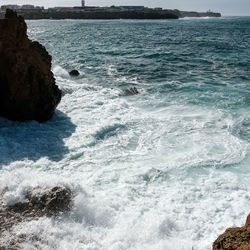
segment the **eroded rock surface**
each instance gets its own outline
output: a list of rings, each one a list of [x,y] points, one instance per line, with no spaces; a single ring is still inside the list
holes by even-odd
[[[250,213],[247,218],[246,225],[240,228],[231,228],[227,229],[225,233],[218,237],[218,239],[214,242],[213,246],[213,250],[250,250]]]
[[[20,202],[10,206],[4,205],[1,195],[4,195],[5,190],[0,196],[0,250],[19,250],[24,249],[22,244],[26,242],[27,240],[33,244],[35,248],[28,248],[31,249],[42,249],[35,246],[43,240],[39,238],[39,235],[13,234],[11,228],[21,222],[25,222],[38,219],[44,216],[55,216],[68,211],[72,206],[72,193],[70,189],[63,187],[56,186],[56,187],[50,189],[42,190],[39,188],[34,189],[28,192],[27,193],[25,202]]]
[[[24,19],[11,10],[7,10],[4,18],[0,20],[0,115],[12,120],[24,121],[27,120],[36,120],[40,122],[46,121],[51,118],[57,106],[61,99],[61,92],[55,83],[55,79],[51,70],[51,57],[43,46],[37,42],[33,42],[27,38],[27,26]]]
[[[25,202],[20,202],[10,206],[4,205],[2,204],[0,207],[0,236],[3,231],[11,229],[12,226],[19,223],[19,222],[32,220],[44,216],[50,216],[57,215],[70,209],[72,205],[72,193],[70,189],[63,187],[55,187],[51,189],[42,190],[38,188],[31,191],[27,193]]]

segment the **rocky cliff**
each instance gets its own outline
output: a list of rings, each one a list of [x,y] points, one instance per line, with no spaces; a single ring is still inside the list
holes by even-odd
[[[225,233],[218,237],[218,239],[214,242],[213,246],[213,250],[250,250],[250,214],[249,214],[246,222],[245,226],[244,226],[240,228],[231,228],[227,229]]]
[[[67,11],[60,12],[55,10],[50,12],[46,11],[42,12],[40,11],[20,11],[19,14],[28,20],[43,19],[175,19],[187,17],[221,17],[221,13],[211,12],[204,12],[186,11],[182,11],[175,9],[174,10],[170,9],[157,10],[153,9],[147,9],[145,10],[97,10],[77,12]],[[0,12],[0,17],[2,15]]]
[[[174,13],[166,11],[165,12],[157,11],[101,11],[95,10],[97,11],[72,12],[55,12],[57,11],[49,12],[31,12],[33,13],[25,12],[20,12],[20,16],[21,14],[25,19],[29,20],[38,19],[178,19],[178,16]]]
[[[43,46],[37,42],[33,42],[28,39],[27,32],[27,27],[24,19],[11,10],[7,10],[4,18],[0,20],[0,115],[12,120],[24,121],[27,120],[36,120],[40,122],[46,121],[51,118],[57,106],[61,99],[61,92],[55,83],[55,79],[51,70],[51,57]]]

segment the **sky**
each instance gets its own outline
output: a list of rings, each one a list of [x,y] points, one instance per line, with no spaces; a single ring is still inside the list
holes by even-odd
[[[204,11],[211,10],[216,12],[220,12],[224,15],[241,15],[250,16],[250,0],[85,0],[87,6],[100,6],[123,5],[140,5],[148,7],[160,7],[172,9],[188,10],[199,11]],[[65,6],[79,6],[81,1],[82,0],[0,0],[0,5],[9,4],[30,4],[42,6],[46,7]]]

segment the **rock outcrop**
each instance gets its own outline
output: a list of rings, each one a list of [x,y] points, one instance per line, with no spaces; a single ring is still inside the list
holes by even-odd
[[[139,94],[139,92],[137,88],[136,87],[133,87],[129,88],[123,91],[125,92],[123,93],[125,97],[126,96],[135,95]]]
[[[69,73],[70,76],[76,77],[80,75],[79,71],[78,71],[74,69],[75,70],[71,70]]]
[[[49,120],[52,116],[57,106],[61,99],[61,92],[55,83],[55,79],[51,70],[51,57],[43,46],[37,42],[30,41],[27,35],[27,27],[24,19],[11,10],[7,10],[4,18],[0,20],[0,115],[12,120],[24,121],[27,120],[36,120],[41,122]]]
[[[218,239],[214,242],[213,246],[213,250],[250,250],[250,213],[247,218],[246,225],[240,228],[231,228],[227,229],[225,233],[218,237]]]
[[[31,236],[30,235],[20,234],[12,234],[12,227],[16,225],[21,222],[25,222],[39,219],[40,217],[47,216],[55,216],[68,211],[72,206],[72,199],[73,199],[71,190],[65,187],[56,186],[56,187],[50,189],[42,190],[39,188],[34,189],[27,193],[26,197],[26,201],[17,203],[11,206],[4,205],[2,201],[1,197],[7,189],[1,194],[0,193],[0,250],[19,250],[24,249],[22,245],[28,237],[30,240]],[[31,241],[35,244],[40,241],[39,235],[32,235]],[[5,239],[6,232],[8,236],[8,240],[1,240],[1,239]],[[33,249],[40,249],[38,246]]]
[[[172,11],[159,11],[151,9],[151,10],[115,10],[94,10],[88,11],[88,10],[77,12],[67,11],[63,12],[57,11],[44,12],[36,11],[23,11],[19,12],[24,18],[28,20],[41,19],[178,19],[178,16]]]
[[[12,226],[19,223],[19,222],[32,220],[37,219],[40,217],[57,215],[70,209],[72,205],[72,193],[70,189],[64,187],[60,187],[56,186],[56,187],[46,190],[42,190],[38,188],[31,191],[27,193],[25,202],[20,202],[13,205],[12,206],[0,205],[0,237],[3,231],[10,230]]]
[[[179,11],[179,18],[190,17],[198,17],[196,18],[201,17],[221,17],[221,13],[208,11],[209,12],[203,12],[187,11]]]

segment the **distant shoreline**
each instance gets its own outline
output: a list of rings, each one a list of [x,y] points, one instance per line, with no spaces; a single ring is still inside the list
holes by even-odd
[[[105,19],[109,20],[116,19],[177,19],[187,17],[221,17],[221,13],[209,12],[196,12],[173,10],[155,10],[137,10],[115,11],[101,11],[97,10],[93,11],[69,12],[69,11],[64,12],[60,11],[54,11],[50,12],[42,11],[18,11],[18,14],[22,16],[27,20],[50,19],[58,20],[63,19]],[[0,13],[0,17],[4,17],[4,12]]]

